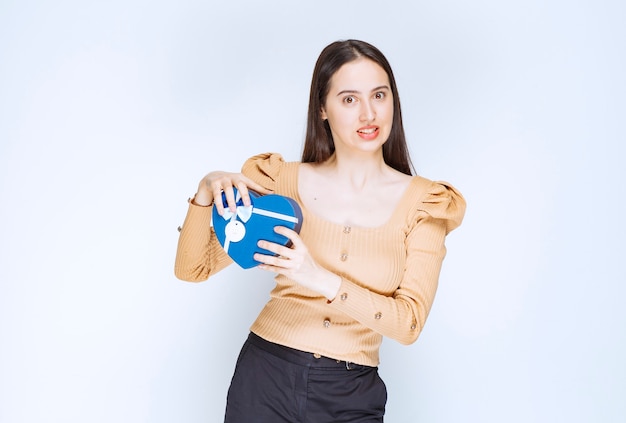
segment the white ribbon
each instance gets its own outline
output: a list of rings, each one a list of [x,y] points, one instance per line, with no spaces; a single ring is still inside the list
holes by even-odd
[[[252,210],[252,213],[261,215],[273,218],[278,220],[282,220],[294,223],[298,223],[298,218],[294,216],[291,216],[266,210],[256,208],[256,209]]]

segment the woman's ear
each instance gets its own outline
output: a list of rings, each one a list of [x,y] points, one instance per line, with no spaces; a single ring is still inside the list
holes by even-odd
[[[327,120],[328,118],[324,108],[322,107],[320,112],[321,114],[322,121],[323,120]]]

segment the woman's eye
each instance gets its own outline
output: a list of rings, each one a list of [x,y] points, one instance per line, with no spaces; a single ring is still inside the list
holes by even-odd
[[[344,102],[348,104],[351,104],[355,102],[357,100],[352,96],[348,96],[344,98]]]
[[[378,92],[375,94],[375,98],[379,100],[381,100],[385,98],[386,96],[386,94],[382,92]]]

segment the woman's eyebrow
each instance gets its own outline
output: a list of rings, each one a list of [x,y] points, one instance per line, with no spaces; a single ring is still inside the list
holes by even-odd
[[[357,90],[352,90],[348,89],[350,90],[343,90],[338,93],[337,96],[348,94],[360,94],[361,92]],[[391,90],[390,89],[387,85],[382,85],[372,89],[371,92],[373,92],[385,89],[387,90]]]
[[[371,90],[371,92],[382,90],[384,89],[389,90],[390,90],[389,86],[385,85],[380,85],[382,86],[379,86]]]

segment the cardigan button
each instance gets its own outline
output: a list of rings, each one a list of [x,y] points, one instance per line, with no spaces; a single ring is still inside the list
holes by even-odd
[[[351,231],[351,227],[349,226],[344,226],[343,231],[344,234],[349,234]]]
[[[340,297],[341,300],[343,301],[347,300],[348,296],[348,294],[346,293],[342,293]]]
[[[382,314],[383,313],[380,312],[376,313],[374,317],[376,320],[380,320],[382,318]]]
[[[330,320],[328,319],[329,318],[325,319],[323,323],[324,325],[324,327],[329,328],[331,324]]]
[[[342,253],[340,257],[341,261],[346,261],[348,257],[348,254],[346,253]]]

